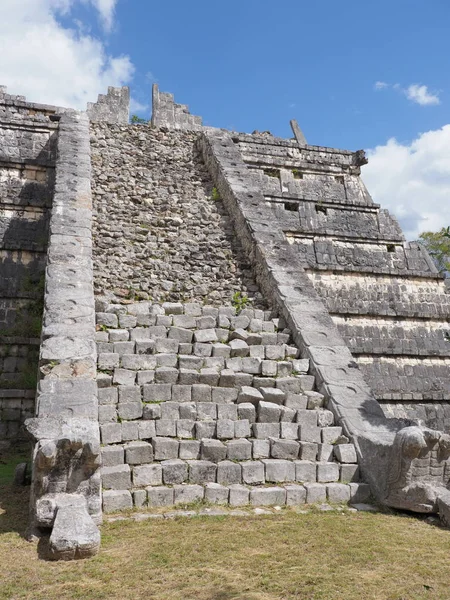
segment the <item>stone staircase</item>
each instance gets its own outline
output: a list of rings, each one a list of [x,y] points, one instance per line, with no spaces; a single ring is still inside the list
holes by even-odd
[[[315,390],[315,377],[309,373],[309,360],[300,358],[283,321],[268,311],[245,308],[237,314],[232,306],[213,307],[192,303],[149,303],[111,304],[97,299],[97,328],[99,416],[102,446],[103,510],[108,512],[135,507],[183,505],[200,501],[237,506],[246,505],[292,505],[304,503],[366,501],[369,493],[368,485],[360,482],[355,448],[334,423],[333,413],[324,406],[324,396]]]

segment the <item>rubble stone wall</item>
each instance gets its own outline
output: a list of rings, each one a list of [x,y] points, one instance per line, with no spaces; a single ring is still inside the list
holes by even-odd
[[[249,262],[236,239],[230,220],[216,191],[195,144],[198,135],[194,132],[170,131],[140,125],[120,126],[101,123],[91,125],[94,215],[93,237],[95,292],[113,299],[150,299],[154,301],[189,301],[196,300],[215,305],[230,303],[234,293],[239,292],[260,303],[262,299],[255,283]]]

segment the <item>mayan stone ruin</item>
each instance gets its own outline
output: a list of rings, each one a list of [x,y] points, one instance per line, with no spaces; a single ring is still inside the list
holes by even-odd
[[[268,132],[245,134],[205,126],[183,106],[154,86],[151,124],[129,124],[129,89],[112,87],[84,112],[33,103],[0,87],[1,320],[0,437],[3,445],[27,438],[32,446],[30,540],[48,534],[51,558],[66,560],[91,556],[99,551],[101,515],[126,509],[179,506],[195,502],[247,506],[377,502],[393,508],[436,514],[450,525],[450,395],[449,290],[423,246],[406,241],[395,218],[373,202],[360,177],[365,153],[308,145],[297,123],[292,121],[293,139],[278,139]],[[21,465],[15,480],[25,479],[26,467]]]

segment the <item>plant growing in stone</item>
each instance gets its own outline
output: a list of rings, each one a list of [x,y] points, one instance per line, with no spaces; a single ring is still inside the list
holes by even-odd
[[[220,200],[220,194],[217,188],[213,186],[212,193],[211,197],[213,201],[217,201]]]
[[[236,313],[238,314],[245,308],[249,305],[251,301],[250,300],[246,294],[240,291],[236,291],[233,295],[232,300],[232,304],[235,309],[236,309]]]

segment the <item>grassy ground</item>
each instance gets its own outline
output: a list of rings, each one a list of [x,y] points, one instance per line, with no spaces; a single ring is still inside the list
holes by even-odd
[[[86,561],[66,563],[52,563],[39,559],[36,545],[26,542],[22,536],[26,527],[28,489],[13,489],[8,482],[0,486],[0,599],[59,600],[73,599],[194,600],[282,600],[286,599],[317,600],[433,600],[450,598],[450,532],[415,518],[400,515],[338,512],[298,514],[288,509],[271,516],[233,517],[205,517],[105,523],[102,527],[102,550],[98,556]]]

